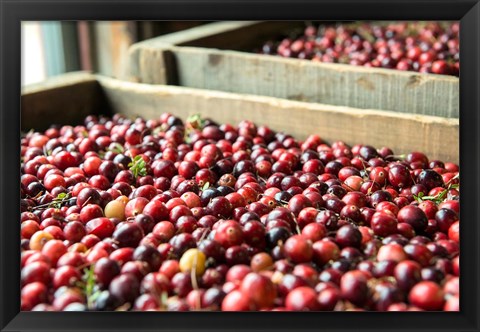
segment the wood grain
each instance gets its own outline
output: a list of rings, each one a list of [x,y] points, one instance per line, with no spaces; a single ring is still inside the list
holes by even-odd
[[[26,86],[22,89],[21,104],[21,130],[26,131],[31,129],[40,130],[44,130],[48,128],[53,124],[68,125],[74,125],[82,123],[85,117],[90,114],[109,113],[105,98],[102,94],[102,90],[95,76],[84,72],[61,75],[35,85]]]
[[[455,162],[459,161],[459,120],[430,116],[401,114],[393,112],[350,108],[337,106],[291,101],[270,97],[237,94],[170,86],[160,86],[125,82],[99,77],[99,81],[113,110],[132,117],[158,118],[162,112],[170,112],[184,119],[189,116],[198,113],[205,117],[209,117],[218,122],[236,124],[242,120],[249,119],[260,125],[267,125],[276,130],[288,133],[299,139],[304,139],[311,134],[318,134],[326,141],[342,140],[349,144],[367,144],[379,148],[383,146],[391,147],[398,154],[414,151],[424,151],[430,158]]]
[[[245,119],[253,120],[257,125],[267,125],[277,131],[282,131],[304,140],[309,134],[318,134],[327,142],[342,140],[349,144],[367,144],[378,148],[384,146],[390,147],[399,154],[420,150],[433,159],[459,163],[459,120],[419,115],[410,115],[393,112],[362,109],[292,101],[270,97],[230,93],[181,87],[152,85],[127,82],[101,76],[80,73],[61,76],[24,89],[22,93],[22,130],[32,129],[43,130],[53,124],[79,124],[88,114],[102,114],[121,113],[131,117],[158,118],[164,112],[170,112],[184,119],[193,114],[200,114],[221,123],[236,124]]]
[[[157,84],[171,84],[189,87],[268,96],[293,100],[347,106],[355,108],[387,110],[404,113],[431,115],[452,118],[459,118],[459,79],[451,76],[407,72],[378,68],[371,68],[338,64],[316,63],[308,60],[288,59],[276,56],[262,55],[236,51],[220,50],[231,45],[236,45],[236,40],[245,40],[242,45],[250,45],[258,41],[257,37],[275,34],[276,30],[268,26],[273,22],[220,22],[156,38],[133,45],[130,50],[130,66],[131,80],[144,83]],[[257,28],[257,33],[247,33],[253,29]]]

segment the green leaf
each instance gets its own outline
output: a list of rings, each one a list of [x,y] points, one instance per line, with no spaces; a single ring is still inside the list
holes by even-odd
[[[108,149],[108,151],[109,151],[121,154],[124,153],[124,147],[120,144],[116,142],[113,145],[113,147]]]
[[[84,272],[82,277],[83,283],[80,284],[80,288],[81,288],[87,300],[87,306],[88,308],[92,308],[94,302],[98,297],[100,292],[99,290],[95,290],[95,283],[94,264],[91,264],[89,267],[84,269]]]
[[[210,183],[208,182],[206,182],[202,187],[201,191],[202,190],[203,191],[209,188],[210,187]]]
[[[424,194],[425,193],[421,192],[417,195],[413,194],[413,198],[418,202],[421,203],[423,200]]]
[[[414,195],[413,194],[414,199],[418,201],[420,203],[427,200],[431,201],[438,205],[444,201],[450,189],[457,189],[459,188],[459,184],[455,184],[451,183],[451,182],[459,177],[459,174],[455,176],[446,183],[447,187],[436,195],[434,196],[424,196],[424,194],[420,192],[418,196]]]
[[[195,129],[203,129],[205,125],[205,120],[200,116],[202,115],[197,113],[188,117],[186,121],[189,126]]]
[[[56,199],[60,199],[61,200],[68,197],[69,195],[66,193],[61,193],[57,195]]]
[[[146,163],[144,159],[139,155],[137,155],[128,165],[129,168],[132,172],[135,178],[136,178],[140,175],[141,176],[146,176],[147,174],[146,167]]]
[[[43,151],[45,156],[51,156],[52,154],[52,150],[47,150],[46,146],[43,146]]]
[[[163,307],[166,307],[168,299],[168,293],[164,291],[161,293],[160,302]]]
[[[49,203],[48,207],[58,208],[62,207],[62,205],[68,201],[70,197],[70,194],[68,193],[59,193],[56,198],[54,198],[50,204]]]

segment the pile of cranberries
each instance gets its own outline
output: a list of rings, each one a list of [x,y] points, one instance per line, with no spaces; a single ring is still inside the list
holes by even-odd
[[[414,23],[403,22],[386,24],[362,23],[337,25],[308,25],[302,33],[294,33],[290,36],[279,41],[268,41],[261,48],[259,52],[263,54],[277,55],[290,58],[308,59],[313,61],[333,63],[340,63],[361,66],[387,68],[425,73],[430,73],[459,76],[459,23],[418,22]]]
[[[420,151],[397,156],[386,146],[378,149],[365,145],[350,146],[340,141],[328,144],[315,134],[303,141],[244,120],[236,127],[193,116],[184,121],[170,113],[154,120],[129,119],[116,114],[112,118],[90,116],[79,126],[54,126],[42,133],[29,131],[21,140],[21,309],[39,311],[167,310],[172,311],[203,310],[241,311],[251,310],[326,311],[366,310],[377,311],[459,310],[459,168],[455,163],[430,160]]]

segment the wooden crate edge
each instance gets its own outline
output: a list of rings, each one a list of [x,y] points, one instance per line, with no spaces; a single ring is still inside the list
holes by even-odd
[[[188,116],[197,113],[210,117],[221,122],[237,123],[246,118],[258,124],[270,125],[273,129],[284,131],[302,140],[308,134],[318,133],[328,141],[338,140],[346,140],[348,144],[369,144],[379,148],[383,145],[392,147],[396,153],[406,153],[417,149],[434,158],[455,162],[459,161],[459,120],[432,116],[403,114],[389,111],[358,109],[348,107],[292,101],[271,97],[230,93],[182,87],[152,85],[118,81],[102,77],[98,79],[105,91],[107,97],[111,99],[113,108],[130,116],[158,117],[162,112],[172,112],[184,119]]]
[[[88,72],[73,72],[53,77],[41,82],[23,87],[21,97],[21,124],[22,130],[27,131],[33,128],[39,130],[43,130],[47,128],[52,124],[58,124],[73,125],[81,122],[87,115],[102,112],[108,113],[108,105],[105,104],[105,100],[101,94],[102,92],[96,76]]]

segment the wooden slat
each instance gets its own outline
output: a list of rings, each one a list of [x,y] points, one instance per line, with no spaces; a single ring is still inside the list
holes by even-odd
[[[53,124],[68,124],[73,125],[83,123],[84,118],[89,114],[108,113],[108,109],[99,84],[94,75],[82,72],[78,73],[65,74],[34,85],[27,86],[22,89],[21,106],[21,130],[26,131],[32,129],[41,130],[45,130]]]
[[[189,87],[269,96],[294,100],[346,106],[357,108],[389,110],[404,113],[431,115],[453,118],[459,118],[459,79],[452,76],[424,74],[377,68],[371,68],[337,64],[317,63],[307,60],[287,59],[276,56],[261,55],[217,49],[229,47],[233,48],[242,37],[251,44],[255,42],[258,35],[274,34],[278,29],[267,29],[269,22],[221,22],[202,26],[198,28],[156,38],[133,45],[130,51],[130,71],[132,79],[139,82],[154,84],[172,84]],[[257,34],[246,32],[254,29],[259,26]],[[177,45],[191,45],[204,47],[190,47]]]
[[[93,27],[95,36],[95,42],[97,70],[100,74],[109,76],[121,79],[125,79],[128,75],[128,49],[132,44],[136,42],[136,30],[134,22],[130,21],[98,21],[93,23]]]
[[[397,153],[407,153],[413,151],[424,151],[430,158],[455,162],[459,162],[459,119],[447,119],[433,116],[409,115],[392,112],[372,110],[364,110],[335,106],[292,101],[269,97],[236,94],[169,86],[150,85],[119,81],[99,76],[99,81],[113,110],[129,116],[142,116],[146,118],[158,118],[162,112],[170,112],[184,119],[190,115],[198,113],[205,117],[209,117],[219,122],[236,124],[242,120],[249,119],[258,124],[268,125],[275,130],[289,133],[299,139],[304,139],[310,134],[318,134],[327,141],[342,140],[349,144],[368,144],[376,147],[389,146]]]
[[[178,77],[177,68],[175,60],[175,54],[169,51],[170,47],[174,45],[181,46],[193,46],[210,47],[239,50],[248,50],[254,47],[258,46],[258,41],[280,33],[286,29],[293,26],[302,25],[304,22],[281,22],[237,21],[229,21],[225,22],[216,22],[177,32],[164,35],[144,41],[139,42],[131,46],[129,50],[129,68],[131,81],[140,81],[144,83],[163,84],[178,84]],[[251,38],[245,38],[245,35],[251,36]]]
[[[168,45],[210,47],[233,50],[249,50],[258,45],[259,41],[273,36],[277,36],[293,28],[302,27],[305,25],[302,21],[290,22],[292,21],[274,21],[270,22],[258,21],[223,21],[221,22],[215,22],[185,30],[168,34],[137,43],[135,46],[143,46],[152,47]]]
[[[328,142],[342,140],[349,144],[368,144],[376,147],[389,146],[398,154],[414,151],[424,151],[430,158],[459,163],[459,119],[448,119],[430,116],[408,115],[386,111],[368,110],[284,100],[276,98],[178,87],[141,84],[121,81],[109,78],[82,73],[64,75],[33,86],[26,86],[22,92],[22,130],[34,129],[43,130],[53,124],[79,124],[89,114],[117,112],[130,116],[141,116],[145,118],[158,118],[162,112],[170,112],[184,118],[198,113],[222,123],[236,124],[242,120],[249,119],[260,125],[265,124],[278,131],[289,133],[299,139],[304,139],[310,134],[318,134]]]

